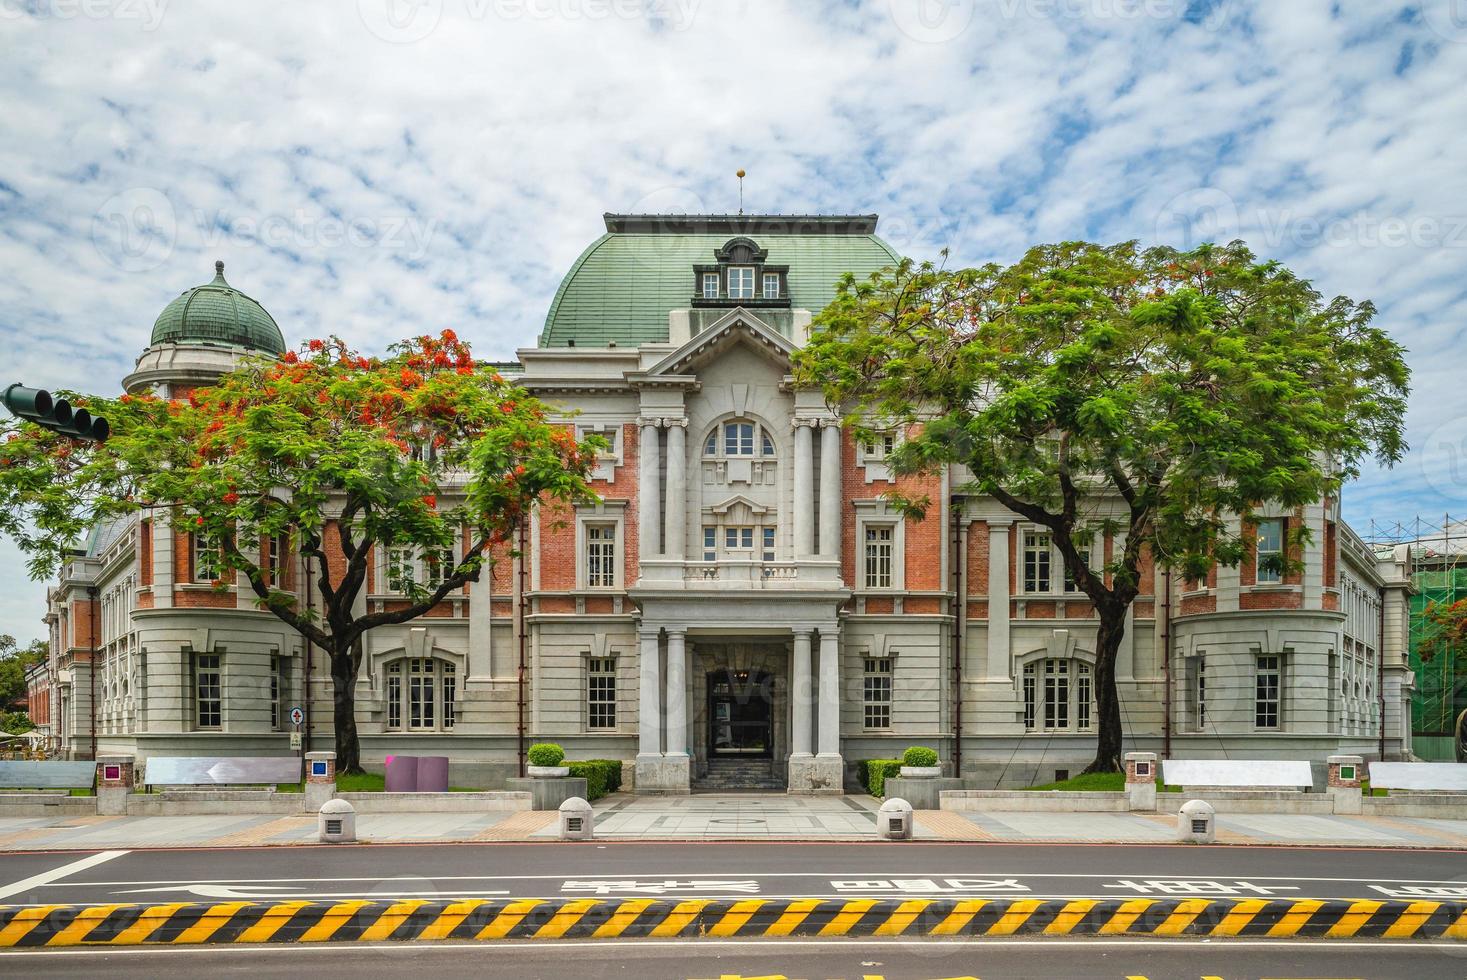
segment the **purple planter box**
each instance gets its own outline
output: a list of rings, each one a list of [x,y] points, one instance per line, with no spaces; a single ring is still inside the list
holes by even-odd
[[[385,791],[390,792],[448,792],[448,757],[435,756],[423,757],[398,755],[386,757],[386,770]]]

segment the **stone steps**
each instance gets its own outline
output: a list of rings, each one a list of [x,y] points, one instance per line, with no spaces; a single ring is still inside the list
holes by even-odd
[[[707,774],[693,782],[693,788],[700,791],[719,792],[759,792],[776,791],[786,789],[783,780],[773,773],[772,763],[768,760],[719,759],[709,760]]]

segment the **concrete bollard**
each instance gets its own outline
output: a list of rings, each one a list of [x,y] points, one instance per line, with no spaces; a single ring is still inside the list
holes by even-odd
[[[589,840],[594,838],[594,811],[589,802],[579,797],[572,797],[559,805],[560,840]]]
[[[1362,782],[1364,761],[1360,755],[1331,755],[1327,761],[1327,792],[1333,802],[1333,812],[1337,814],[1361,814],[1363,810]]]
[[[332,751],[314,751],[306,753],[306,779],[304,787],[305,803],[307,811],[319,811],[324,804],[336,796],[336,780],[335,767],[336,753]]]
[[[1147,752],[1128,752],[1125,757],[1125,789],[1129,811],[1155,811],[1157,807],[1156,768],[1157,757],[1155,753]]]
[[[877,837],[888,840],[910,840],[913,835],[913,808],[907,801],[899,798],[892,798],[883,802],[878,812],[877,821]]]
[[[135,768],[135,756],[107,755],[98,757],[96,761],[97,768],[96,777],[97,814],[107,816],[125,815],[127,811],[127,798],[133,792]]]
[[[356,841],[355,816],[355,809],[349,802],[339,799],[330,799],[320,807],[318,818],[318,832],[319,840],[324,843],[347,843]]]
[[[1215,808],[1204,800],[1191,800],[1181,806],[1178,814],[1177,837],[1179,842],[1211,844],[1215,842],[1216,827]]]

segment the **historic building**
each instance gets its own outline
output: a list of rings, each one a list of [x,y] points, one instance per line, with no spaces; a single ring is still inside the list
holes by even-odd
[[[573,758],[621,757],[641,793],[736,785],[831,793],[851,784],[854,763],[925,743],[975,786],[1032,785],[1076,772],[1093,756],[1094,611],[1068,580],[1048,536],[989,499],[958,494],[962,473],[895,480],[885,461],[904,433],[856,442],[818,392],[794,386],[789,361],[844,272],[866,275],[899,258],[876,234],[876,216],[606,216],[606,232],[576,260],[552,300],[541,337],[506,373],[565,413],[565,424],[604,435],[611,446],[595,468],[596,505],[539,514],[524,538],[525,559],[507,562],[418,621],[371,632],[356,693],[364,759],[411,752],[449,755],[458,782],[491,786],[516,770],[524,741],[558,740]],[[1339,519],[1335,500],[1294,512],[1265,512],[1255,557],[1190,583],[1148,566],[1117,664],[1128,745],[1182,756],[1323,758],[1339,750],[1397,758],[1409,752],[1410,675],[1401,656],[1409,584],[1404,563],[1375,557]],[[146,755],[291,752],[289,707],[302,705],[310,744],[329,745],[330,696],[323,658],[233,586],[218,591],[208,550],[159,514],[99,528],[50,594],[52,728],[72,754],[116,750]],[[213,282],[186,292],[166,307],[125,388],[183,395],[250,352],[281,353],[286,342],[265,309],[226,283],[221,270]],[[363,603],[381,609],[395,601],[404,567],[433,574],[421,555],[379,555]],[[1314,531],[1300,573],[1269,573],[1297,521]],[[262,544],[262,556],[287,588],[308,586],[284,543]],[[895,486],[933,499],[925,521],[904,520],[883,499]],[[1123,542],[1104,536],[1090,552],[1097,567]],[[1088,506],[1099,521],[1112,503],[1094,499]]]

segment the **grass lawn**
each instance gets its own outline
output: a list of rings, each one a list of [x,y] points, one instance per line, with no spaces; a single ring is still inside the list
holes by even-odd
[[[1078,775],[1067,780],[1025,788],[1030,791],[1108,792],[1123,792],[1125,788],[1125,773],[1092,773]],[[1157,789],[1162,792],[1176,792],[1180,788],[1164,785],[1158,778]]]
[[[367,772],[360,774],[337,774],[336,789],[338,793],[357,792],[385,792],[385,774]],[[277,784],[277,792],[288,793],[299,793],[303,790],[300,784]],[[480,792],[477,788],[457,787],[449,787],[449,792]]]

